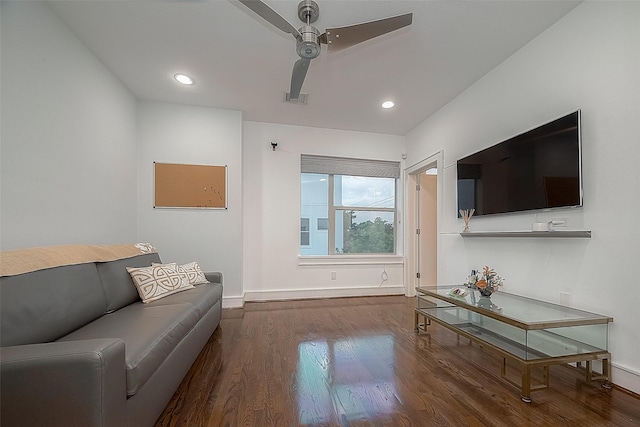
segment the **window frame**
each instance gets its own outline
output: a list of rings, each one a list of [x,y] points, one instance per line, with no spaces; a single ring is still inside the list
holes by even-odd
[[[328,187],[328,191],[327,210],[329,227],[328,230],[328,242],[327,255],[300,255],[300,257],[310,257],[310,258],[338,256],[339,257],[353,256],[358,257],[386,257],[397,256],[398,252],[397,244],[398,240],[398,194],[399,178],[395,177],[383,177],[394,179],[394,208],[382,207],[376,207],[335,205],[335,175],[344,176],[346,174],[339,174],[327,173]],[[385,212],[393,214],[393,252],[369,252],[345,253],[336,251],[336,215],[337,211]],[[348,175],[369,178],[381,178],[363,175]],[[301,177],[306,173],[312,172],[301,172]]]

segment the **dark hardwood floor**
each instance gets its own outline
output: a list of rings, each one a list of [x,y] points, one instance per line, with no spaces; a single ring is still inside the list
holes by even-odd
[[[586,383],[582,372],[568,366],[551,366],[551,388],[533,392],[531,404],[522,403],[517,389],[500,379],[500,357],[437,325],[429,326],[429,332],[415,333],[413,326],[414,299],[393,296],[258,303],[247,303],[244,309],[224,310],[220,329],[216,331],[158,421],[157,426],[489,426],[640,426],[640,399],[619,389],[603,389],[598,382]],[[517,367],[510,369],[517,376]]]

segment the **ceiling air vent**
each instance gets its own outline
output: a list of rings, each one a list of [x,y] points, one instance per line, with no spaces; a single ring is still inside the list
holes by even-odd
[[[302,93],[300,93],[298,98],[296,99],[291,99],[290,96],[290,92],[284,92],[284,102],[289,103],[295,104],[306,105],[307,103],[308,94]]]

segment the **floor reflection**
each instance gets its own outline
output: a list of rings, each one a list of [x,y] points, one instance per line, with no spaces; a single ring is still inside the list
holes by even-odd
[[[336,419],[342,422],[361,420],[375,420],[393,412],[398,400],[394,383],[394,339],[390,334],[366,337],[350,338],[334,340],[317,340],[304,342],[298,345],[298,362],[296,375],[297,391],[298,419],[301,425],[328,423]]]

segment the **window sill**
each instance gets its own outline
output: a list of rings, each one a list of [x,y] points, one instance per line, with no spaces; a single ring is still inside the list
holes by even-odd
[[[404,257],[399,255],[331,255],[327,256],[298,256],[298,266],[320,266],[343,265],[404,265]]]

